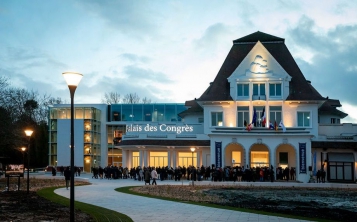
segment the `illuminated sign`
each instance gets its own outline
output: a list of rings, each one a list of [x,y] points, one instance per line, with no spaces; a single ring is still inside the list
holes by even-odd
[[[147,124],[145,126],[141,125],[133,124],[135,125],[131,124],[126,126],[126,132],[159,132],[177,132],[175,133],[180,134],[183,132],[193,132],[193,126],[184,125],[184,126],[174,126],[163,124],[159,125],[159,126]]]

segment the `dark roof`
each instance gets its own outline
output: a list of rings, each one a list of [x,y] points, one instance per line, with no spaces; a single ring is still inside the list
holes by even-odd
[[[253,42],[257,42],[258,39],[261,42],[273,42],[280,41],[284,42],[285,40],[282,38],[278,37],[268,34],[258,31],[254,33],[253,33],[238,39],[234,40],[233,43],[242,43]]]
[[[324,100],[324,98],[308,83],[285,44],[284,39],[260,32],[257,32],[233,41],[233,45],[217,75],[214,80],[197,101],[231,101],[233,100],[230,94],[230,85],[227,79],[239,65],[255,45],[251,43],[261,41],[264,46],[283,68],[292,78],[289,86],[290,90],[290,93],[287,100]]]
[[[322,105],[319,109],[318,111],[319,115],[325,114],[326,115],[335,115],[341,117],[339,118],[344,118],[348,116],[349,115],[337,109],[336,107],[341,107],[339,100],[327,99]]]
[[[134,146],[136,145],[145,146],[155,145],[160,146],[210,146],[210,140],[164,140],[160,139],[156,140],[142,140],[134,139],[132,140],[123,140],[119,143],[115,145],[118,146],[130,145]]]
[[[188,115],[197,114],[203,114],[203,108],[194,100],[190,101],[186,101],[185,105],[188,106],[190,106],[191,107],[186,110],[178,114],[181,118],[183,118]]]

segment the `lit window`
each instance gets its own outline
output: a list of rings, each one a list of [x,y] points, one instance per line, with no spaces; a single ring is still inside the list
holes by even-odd
[[[237,127],[246,127],[249,121],[249,107],[247,106],[240,106],[238,107],[237,108]]]
[[[211,115],[211,121],[212,119],[211,124],[213,126],[222,126],[223,124],[223,112],[212,112]]]
[[[310,127],[310,112],[299,112],[297,113],[298,121],[298,127]]]
[[[270,106],[269,109],[270,110],[269,115],[269,121],[274,125],[275,121],[278,125],[279,124],[282,118],[281,119],[282,115],[282,107],[280,106]]]

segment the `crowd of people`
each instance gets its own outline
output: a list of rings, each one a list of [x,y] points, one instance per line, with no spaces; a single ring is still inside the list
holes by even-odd
[[[234,167],[228,166],[221,168],[213,165],[207,167],[203,166],[199,167],[190,166],[186,167],[185,166],[171,167],[141,167],[141,166],[130,168],[119,166],[109,166],[102,168],[101,166],[92,168],[93,178],[98,179],[132,179],[140,181],[145,181],[145,184],[150,184],[151,179],[153,183],[155,178],[155,185],[157,180],[172,180],[179,181],[183,179],[197,181],[207,180],[214,181],[231,181],[238,182],[242,181],[253,182],[258,181],[262,182],[266,181],[283,180],[287,181],[296,179],[295,170],[293,167],[284,169],[279,167],[274,170],[273,166],[269,167],[252,167],[236,166]]]

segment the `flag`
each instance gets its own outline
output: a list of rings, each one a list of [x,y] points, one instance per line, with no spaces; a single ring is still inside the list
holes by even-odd
[[[265,127],[266,121],[265,111],[265,107],[264,106],[263,111],[261,116],[262,126]]]
[[[251,125],[250,123],[246,128],[246,129],[248,132],[251,131],[251,130],[253,127],[252,123]]]
[[[274,129],[274,126],[270,121],[269,125],[269,129]]]
[[[276,122],[276,120],[274,124],[274,128],[277,132],[278,130],[278,126]]]
[[[280,127],[282,127],[284,133],[285,131],[286,133],[286,128],[283,123],[281,119],[279,126]]]
[[[252,124],[255,125],[256,123],[257,115],[256,110],[254,107],[253,119],[252,120]]]
[[[254,126],[255,122],[256,124],[257,115],[255,107],[254,109],[253,118],[251,123],[249,124],[248,125],[246,128],[247,131],[251,131],[251,130]]]

